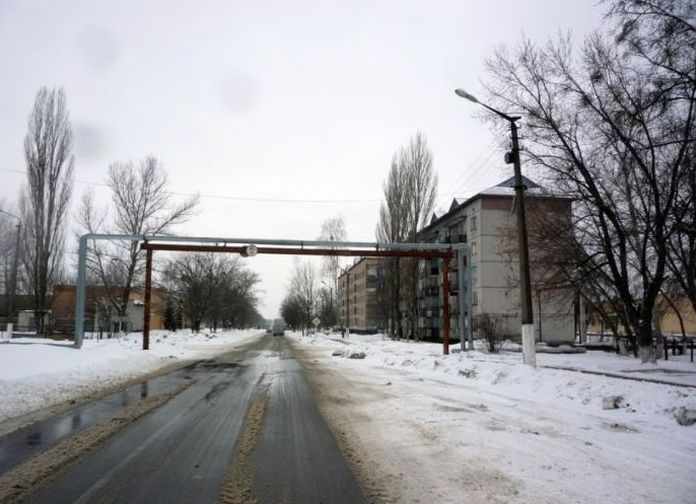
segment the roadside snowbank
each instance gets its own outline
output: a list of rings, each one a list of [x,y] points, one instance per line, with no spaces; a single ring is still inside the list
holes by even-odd
[[[251,339],[259,334],[259,330],[238,330],[219,332],[214,334],[202,333],[194,334],[187,330],[175,332],[153,331],[150,337],[150,351],[142,351],[142,334],[133,333],[120,338],[98,340],[86,339],[82,349],[73,348],[72,343],[35,338],[16,338],[7,343],[0,344],[0,421],[25,414],[37,409],[74,399],[86,394],[118,385],[141,375],[153,372],[166,365],[181,360],[209,358]]]
[[[353,463],[379,496],[384,491],[393,502],[467,502],[533,504],[608,502],[619,504],[692,502],[696,491],[692,472],[696,464],[696,426],[684,427],[676,422],[672,412],[681,406],[696,407],[696,389],[539,367],[535,369],[522,365],[520,353],[490,355],[477,351],[443,356],[441,345],[383,340],[379,337],[351,335],[347,342],[338,335],[301,336],[293,334],[321,399],[322,413],[328,418],[350,454],[357,454]],[[570,355],[538,354],[539,365],[559,365],[616,372],[643,367],[634,359],[594,352]],[[622,396],[617,409],[604,409],[603,398]],[[696,365],[680,363],[673,366],[694,370]],[[364,353],[364,359],[346,357]]]
[[[304,337],[293,333],[296,338],[305,343],[330,346],[335,354],[346,357],[364,354],[364,360],[369,366],[394,368],[430,379],[477,386],[488,391],[510,394],[522,399],[550,404],[562,404],[583,411],[603,409],[603,398],[614,396],[623,398],[618,402],[618,407],[632,419],[643,416],[674,424],[673,413],[681,407],[696,409],[696,388],[690,388],[580,373],[573,371],[544,367],[554,366],[601,372],[608,372],[629,378],[663,379],[674,382],[696,385],[696,364],[680,361],[661,361],[657,364],[641,364],[636,359],[599,351],[593,351],[581,354],[537,354],[538,369],[522,365],[520,353],[487,354],[480,351],[460,352],[456,349],[448,356],[442,355],[441,344],[392,341],[382,335],[353,335],[347,340],[335,335],[318,334]]]

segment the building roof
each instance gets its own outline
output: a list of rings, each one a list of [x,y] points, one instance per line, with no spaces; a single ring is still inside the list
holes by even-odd
[[[338,277],[339,279],[349,273],[364,261],[370,261],[379,263],[384,261],[384,257],[375,257],[370,256],[366,257],[361,257],[357,260],[351,265],[345,268],[340,268],[341,272]]]
[[[476,200],[483,197],[514,197],[514,176],[513,176],[466,199],[462,199],[454,198],[447,212],[439,216],[433,213],[429,224],[418,232],[428,231],[443,221],[450,217],[456,212],[466,207]],[[568,199],[568,197],[552,193],[530,179],[522,175],[522,181],[526,188],[526,194],[530,196],[545,198],[549,198]]]

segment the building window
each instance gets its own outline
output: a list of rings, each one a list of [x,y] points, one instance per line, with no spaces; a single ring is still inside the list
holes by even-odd
[[[477,262],[477,243],[478,242],[475,241],[471,242],[471,258],[472,264],[476,264]]]
[[[475,215],[471,217],[470,222],[470,227],[471,231],[473,231],[477,230],[477,216]]]

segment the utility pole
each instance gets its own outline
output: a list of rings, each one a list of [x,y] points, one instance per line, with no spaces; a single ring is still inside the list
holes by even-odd
[[[510,123],[512,147],[511,152],[505,154],[505,163],[514,165],[514,173],[515,207],[518,240],[520,290],[521,327],[523,352],[523,362],[536,368],[536,350],[535,331],[533,319],[528,242],[524,198],[525,187],[522,178],[517,121],[522,117],[508,115],[493,108],[481,102],[474,96],[462,89],[456,89],[455,93],[459,96],[480,105],[506,120]]]
[[[518,234],[519,273],[520,281],[522,338],[523,348],[523,359],[526,364],[536,367],[536,361],[535,350],[536,340],[534,332],[530,272],[525,205],[524,201],[525,187],[522,179],[518,130],[516,122],[520,117],[508,117],[510,123],[512,142],[512,151],[504,156],[507,163],[512,162],[514,169],[514,183],[516,207],[515,209]]]

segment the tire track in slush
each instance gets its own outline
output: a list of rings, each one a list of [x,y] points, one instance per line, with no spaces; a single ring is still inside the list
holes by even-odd
[[[249,464],[249,459],[260,436],[268,402],[268,384],[263,381],[264,375],[259,381],[259,391],[249,409],[245,418],[244,423],[230,466],[221,486],[218,500],[219,504],[255,504],[259,502],[254,490],[252,481],[253,471]]]

